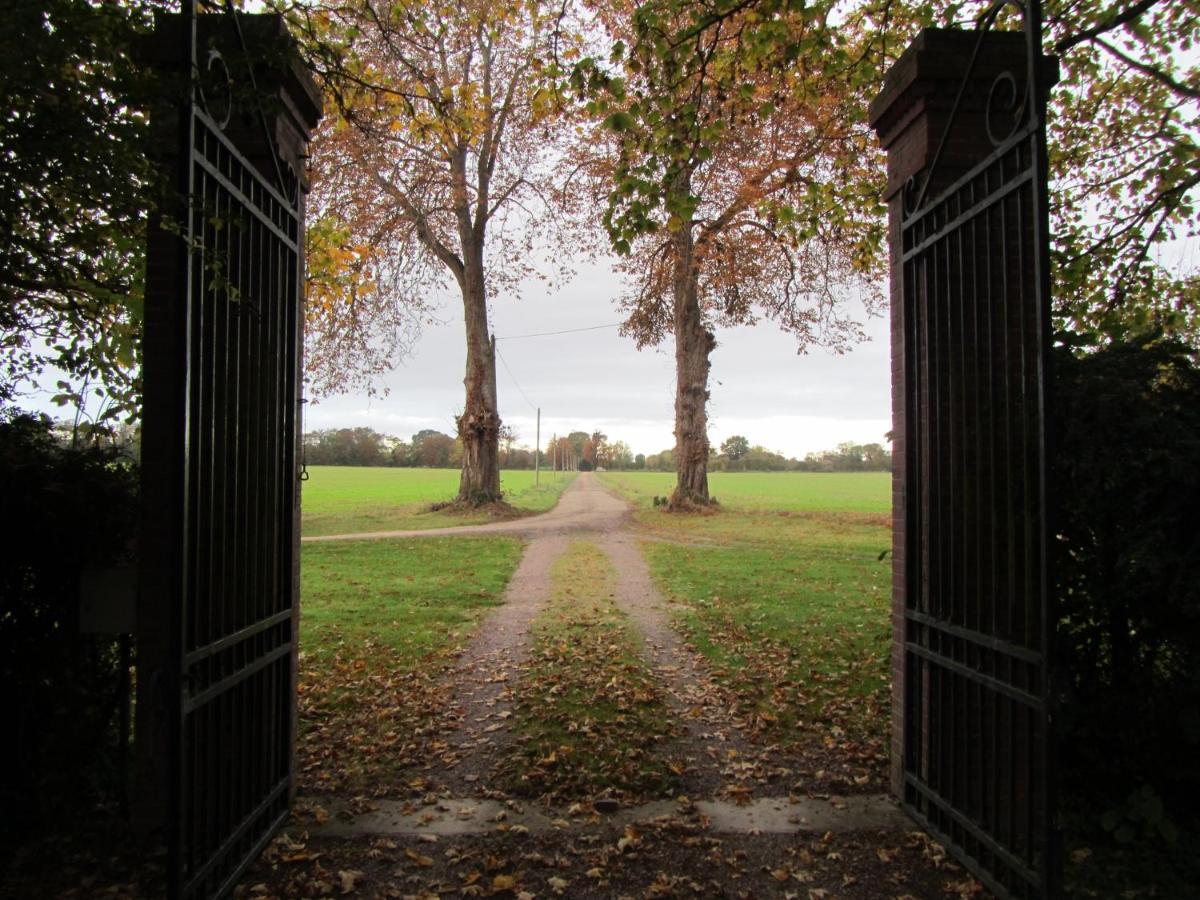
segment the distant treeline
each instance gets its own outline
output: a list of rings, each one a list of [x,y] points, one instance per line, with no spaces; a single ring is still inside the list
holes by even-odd
[[[710,472],[777,471],[838,472],[871,471],[891,471],[891,452],[879,443],[866,444],[842,443],[835,449],[806,455],[804,459],[790,458],[759,445],[751,445],[746,438],[736,435],[721,443],[719,450],[712,447],[708,468]],[[636,467],[656,471],[676,471],[674,450],[668,449],[659,453],[636,458],[644,462]]]
[[[317,430],[304,435],[306,464],[313,465],[410,467],[457,467],[461,464],[462,444],[450,435],[431,429],[421,430],[407,441],[366,427]],[[789,458],[735,435],[713,450],[709,463],[709,471],[805,471],[824,472],[891,471],[891,454],[882,444],[841,443],[836,449],[807,455],[804,459]],[[590,433],[573,432],[546,447],[541,453],[540,467],[624,470],[675,471],[674,450],[667,449],[653,455],[633,454],[623,441],[611,441],[599,430]],[[517,443],[517,434],[506,428],[501,431],[500,458],[503,469],[533,469],[535,451]]]
[[[462,444],[456,438],[436,430],[426,429],[415,434],[407,441],[397,437],[380,433],[366,427],[319,430],[304,435],[305,462],[310,465],[456,468],[462,464]],[[502,467],[510,469],[534,469],[534,451],[501,439],[500,458]],[[546,465],[546,454],[542,453],[542,464]]]

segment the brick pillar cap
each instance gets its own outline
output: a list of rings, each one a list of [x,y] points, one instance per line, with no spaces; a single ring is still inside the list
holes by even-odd
[[[908,116],[921,101],[934,96],[951,105],[978,38],[976,30],[927,28],[922,30],[887,73],[883,88],[869,106],[869,121],[886,149],[900,132]],[[987,35],[976,62],[973,79],[990,79],[1012,68],[1013,58],[1024,56],[1025,36],[1023,32],[991,31]]]
[[[286,70],[274,74],[296,124],[306,137],[311,134],[323,116],[323,100],[321,91],[308,67],[300,57],[295,40],[290,33],[282,15],[271,13],[261,14],[240,14],[242,22],[262,30],[263,43],[268,44],[273,41],[288,48]]]
[[[295,128],[307,138],[316,127],[323,115],[322,94],[309,69],[299,57],[295,40],[291,35],[282,16],[275,13],[254,14],[238,13],[238,21],[250,47],[277,46],[286,50],[286,60],[281,71],[256,66],[256,75],[260,80],[259,87],[265,92],[278,91]],[[155,31],[142,42],[138,58],[156,68],[165,69],[182,66],[186,60],[179,57],[179,48],[184,36],[183,28],[184,18],[181,14],[155,11]],[[221,29],[231,49],[237,47],[236,32],[225,12],[197,16],[198,36],[203,39]]]

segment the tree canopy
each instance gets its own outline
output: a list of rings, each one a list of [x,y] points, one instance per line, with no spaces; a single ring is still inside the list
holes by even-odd
[[[1070,328],[1120,337],[1153,325],[1194,342],[1200,337],[1200,275],[1175,242],[1198,236],[1196,202],[1200,191],[1200,62],[1193,50],[1200,38],[1200,4],[1194,0],[1125,0],[1103,3],[1076,3],[1069,0],[1047,0],[1047,51],[1060,56],[1063,78],[1051,94],[1049,129],[1057,313]]]
[[[1043,0],[1043,51],[1059,58],[1061,79],[1050,92],[1048,109],[1053,297],[1057,321],[1068,330],[1099,334],[1115,341],[1153,326],[1195,344],[1200,337],[1200,274],[1185,244],[1197,236],[1196,202],[1200,192],[1200,62],[1194,50],[1200,40],[1200,3],[1195,0],[1108,0],[1086,4],[1074,0]],[[873,33],[869,54],[879,80],[922,25],[971,27],[986,5],[937,2],[870,0],[858,7]],[[999,27],[1020,28],[1019,14],[1011,10]]]
[[[738,435],[734,435],[722,442],[720,449],[722,454],[730,460],[735,461],[739,460],[749,452],[750,447],[750,443],[744,436]]]
[[[61,402],[82,402],[81,389],[110,394],[109,413],[132,414],[136,407],[145,227],[153,197],[153,178],[146,154],[148,78],[135,59],[135,45],[147,27],[151,2],[88,3],[75,0],[6,3],[0,38],[0,349],[0,393],[9,397],[53,365],[67,375],[59,386]]]

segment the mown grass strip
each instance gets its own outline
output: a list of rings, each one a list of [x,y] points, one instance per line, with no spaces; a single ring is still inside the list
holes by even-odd
[[[398,541],[368,541],[305,545],[302,558],[298,762],[301,790],[311,793],[339,792],[397,796],[410,790],[403,780],[405,770],[425,764],[435,750],[426,734],[448,699],[443,676],[485,611],[501,602],[504,590],[521,557],[522,542],[505,538],[430,538]]]
[[[886,472],[829,473],[812,472],[716,472],[708,474],[710,493],[725,508],[742,511],[833,512],[867,514],[889,514],[891,507],[891,474]],[[676,473],[652,472],[606,472],[599,475],[602,482],[618,491],[642,507],[650,507],[654,496],[669,496],[675,487]]]
[[[554,588],[550,602],[534,622],[532,651],[516,690],[517,702],[515,727],[518,739],[511,756],[500,767],[508,787],[514,792],[552,802],[583,800],[605,795],[621,799],[637,799],[669,793],[675,777],[668,760],[655,756],[654,749],[673,733],[665,701],[640,653],[641,637],[613,600],[615,573],[607,557],[590,541],[575,541],[553,567]]]
[[[451,499],[457,493],[460,474],[457,469],[419,469],[316,466],[308,468],[310,479],[304,484],[302,534],[311,536],[411,529],[425,529],[492,522],[488,512],[468,513],[452,510],[429,511],[429,505]],[[533,471],[514,470],[501,472],[501,485],[505,500],[521,515],[535,514],[552,508],[576,473],[542,473],[535,488]]]

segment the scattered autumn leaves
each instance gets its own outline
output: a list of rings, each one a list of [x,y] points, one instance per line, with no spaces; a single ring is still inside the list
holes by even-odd
[[[943,848],[922,833],[872,832],[800,835],[719,835],[711,833],[694,808],[680,805],[676,812],[639,826],[613,824],[579,828],[576,822],[545,833],[518,833],[511,830],[448,838],[431,835],[361,838],[352,840],[310,839],[303,835],[281,837],[264,853],[234,896],[245,898],[353,897],[422,900],[451,897],[548,898],[747,898],[770,897],[804,900],[930,900],[934,898],[984,900],[983,890],[948,858]]]
[[[648,511],[639,515],[640,531],[656,538],[641,545],[659,587],[679,603],[676,625],[709,662],[712,678],[735,698],[739,718],[755,741],[796,759],[807,790],[846,793],[886,791],[890,708],[888,667],[890,643],[887,590],[891,570],[879,562],[877,547],[890,545],[890,531],[872,518],[811,514],[795,520],[764,512],[725,511],[715,525],[702,528],[703,547],[686,542],[695,529],[691,521]]]
[[[613,602],[614,578],[610,562],[594,544],[576,540],[553,567],[555,590],[546,608],[533,625],[533,648],[515,690],[517,743],[500,767],[502,780],[515,794],[538,797],[547,802],[567,802],[599,798],[631,801],[664,794],[683,765],[656,752],[678,729],[670,720],[660,688],[641,656],[640,638]]]
[[[741,620],[735,605],[715,595],[684,618],[686,635],[720,661],[710,669],[715,680],[735,696],[739,711],[755,742],[772,744],[801,762],[801,774],[808,780],[808,789],[844,793],[886,791],[888,756],[888,698],[886,682],[865,693],[859,690],[864,669],[869,677],[886,664],[880,655],[862,651],[855,640],[827,627],[805,644],[770,636]]]
[[[438,724],[454,692],[446,677],[459,649],[451,645],[429,652],[414,667],[397,649],[368,640],[349,645],[340,641],[331,654],[303,659],[297,691],[300,723],[296,758],[299,793],[386,796],[407,795],[424,790],[424,780],[413,774],[434,764],[444,745],[438,741]]]
[[[642,638],[614,603],[612,568],[596,545],[577,541],[554,568],[555,591],[531,628],[532,647],[510,689],[511,713],[500,719],[515,739],[498,742],[500,783],[515,797],[537,798],[561,811],[550,832],[533,832],[498,817],[487,834],[449,838],[432,834],[337,839],[308,836],[306,829],[329,821],[319,804],[302,804],[291,833],[272,844],[238,891],[242,897],[614,897],[677,897],[914,898],[979,896],[979,887],[923,835],[892,832],[812,835],[713,834],[697,806],[680,796],[660,818],[633,826],[609,817],[623,805],[672,794],[685,774],[683,762],[670,757],[683,730],[662,684],[643,660]],[[440,801],[430,785],[448,754],[442,736],[447,706],[454,702],[454,647],[430,654],[417,665],[377,643],[342,641],[306,673],[302,691],[304,782],[307,792],[358,794],[349,811],[371,809],[367,795],[409,797],[415,810]],[[717,692],[766,753],[798,753],[811,772],[796,771],[808,792],[826,782],[869,789],[883,763],[879,744],[863,743],[864,719],[883,712],[839,684],[854,672],[825,664],[816,670],[794,646],[747,623],[735,608],[711,599],[704,618],[691,621],[692,638],[720,647],[725,664],[716,666]],[[816,733],[835,739],[806,750]]]
[[[532,624],[532,645],[508,691],[501,721],[511,738],[497,742],[497,775],[488,794],[518,808],[522,798],[533,798],[557,809],[549,831],[533,831],[498,817],[484,834],[448,837],[431,834],[336,838],[309,834],[331,818],[318,803],[302,800],[292,828],[266,851],[238,890],[240,897],[615,897],[659,897],[932,898],[981,896],[979,887],[923,835],[880,832],[814,835],[716,834],[688,797],[676,797],[658,819],[623,824],[617,812],[624,805],[672,795],[692,774],[675,754],[685,730],[667,684],[644,660],[643,638],[613,600],[613,571],[596,545],[577,541],[559,561],[554,573],[555,592]],[[804,790],[876,790],[885,759],[883,690],[861,691],[862,672],[874,671],[881,661],[858,652],[863,642],[851,623],[812,625],[812,641],[775,633],[733,602],[711,596],[682,619],[694,644],[710,656],[718,699],[763,753],[788,762]],[[342,810],[366,812],[376,797],[404,797],[416,810],[441,803],[437,775],[456,755],[445,739],[456,697],[457,639],[420,657],[368,639],[346,637],[328,631],[320,652],[305,660],[301,680],[301,793],[342,796]]]
[[[409,541],[359,541],[305,546],[298,693],[299,724],[296,761],[298,793],[385,796],[417,796],[428,790],[423,773],[443,767],[452,751],[444,737],[444,718],[459,689],[450,676],[469,634],[487,609],[501,602],[505,586],[520,560],[521,546],[516,540],[495,537],[483,539],[425,539]]]

